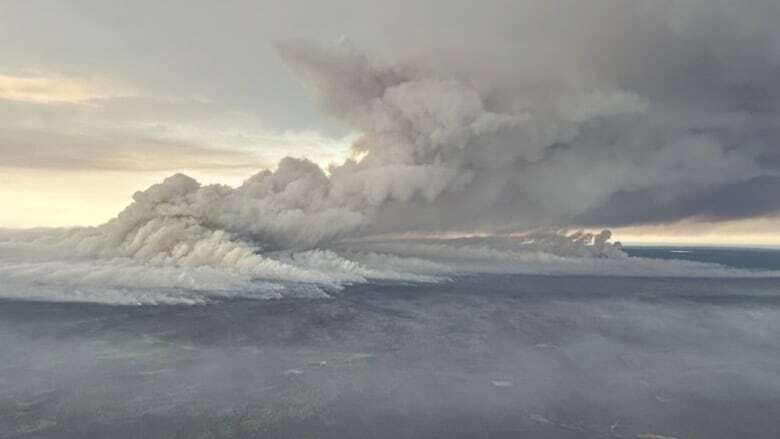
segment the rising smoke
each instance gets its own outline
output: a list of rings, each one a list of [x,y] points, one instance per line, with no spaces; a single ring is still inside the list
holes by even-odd
[[[648,274],[657,269],[667,274],[720,273],[713,267],[628,262],[619,245],[610,244],[608,231],[599,235],[538,232],[586,223],[617,195],[675,187],[687,197],[720,185],[766,174],[751,155],[726,147],[719,138],[694,126],[683,126],[641,93],[612,84],[604,87],[558,87],[498,93],[466,75],[444,74],[428,64],[383,64],[368,57],[345,39],[332,47],[300,41],[278,43],[280,57],[311,91],[319,108],[360,135],[353,145],[357,158],[325,170],[304,158],[284,158],[274,171],[261,171],[236,188],[219,185],[204,186],[180,173],[133,196],[133,203],[106,224],[93,228],[3,234],[1,274],[18,290],[31,282],[71,285],[76,299],[103,294],[83,288],[125,287],[166,289],[187,288],[212,291],[263,290],[262,296],[277,297],[290,291],[281,284],[310,285],[296,291],[315,295],[369,278],[438,281],[458,270],[495,266],[494,260],[504,260],[502,271]],[[477,232],[506,238],[446,243],[374,243],[366,237],[410,232]],[[129,301],[178,301],[168,293],[147,298],[144,293]],[[384,253],[448,260],[449,264],[399,258]]]

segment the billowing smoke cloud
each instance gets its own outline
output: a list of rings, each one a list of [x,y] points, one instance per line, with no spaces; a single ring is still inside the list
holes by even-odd
[[[10,68],[44,62],[52,72],[90,59],[90,66],[133,84],[180,97],[204,95],[220,105],[208,106],[182,103],[162,111],[164,99],[115,99],[99,111],[112,114],[97,124],[78,123],[98,116],[90,112],[63,118],[54,114],[72,108],[42,110],[35,106],[2,104],[11,123],[4,123],[5,154],[15,166],[128,167],[135,169],[186,168],[176,157],[182,139],[191,144],[198,165],[218,159],[233,167],[249,156],[212,152],[199,135],[153,142],[139,140],[160,134],[153,131],[102,130],[99,125],[175,128],[208,126],[248,132],[255,122],[274,121],[269,130],[334,128],[315,119],[265,42],[296,35],[322,42],[346,32],[372,56],[367,57],[349,48],[320,48],[300,43],[281,44],[280,54],[320,98],[321,106],[335,121],[364,135],[371,162],[405,163],[412,150],[418,163],[448,168],[435,182],[444,185],[454,169],[466,170],[462,197],[444,189],[433,203],[394,202],[371,225],[378,229],[447,228],[586,224],[591,225],[638,224],[692,217],[735,218],[778,213],[775,204],[760,202],[755,181],[768,182],[777,190],[776,180],[755,180],[778,173],[780,43],[776,24],[780,15],[776,0],[755,0],[746,5],[720,0],[555,2],[495,0],[484,5],[465,0],[397,1],[380,6],[355,0],[336,0],[318,6],[301,0],[192,5],[176,0],[167,9],[155,11],[155,19],[141,20],[149,13],[144,1],[116,9],[92,1],[68,11],[21,3],[9,9],[8,19],[23,25],[3,27],[3,42],[25,41],[25,45],[4,44]],[[749,205],[729,199],[703,211],[682,200],[705,200],[727,185],[741,185],[739,200],[758,200]],[[205,43],[200,53],[187,50],[195,33]],[[73,50],[59,51],[50,46],[54,34]],[[248,111],[250,122],[237,123],[234,110]],[[25,22],[51,31],[30,36]],[[641,202],[645,215],[622,214]],[[108,52],[103,45],[115,38],[124,42]],[[173,68],[162,68],[173,54],[177,54]],[[129,16],[136,25],[109,26],[105,23],[126,23]],[[401,142],[407,148],[389,148],[384,144]],[[135,153],[142,142],[144,150],[140,161]],[[494,115],[478,121],[480,111]],[[33,146],[40,154],[24,154]],[[436,132],[428,123],[442,123]]]
[[[714,36],[702,22],[697,2],[684,7],[649,6],[640,20],[634,7],[620,6],[612,19],[618,27],[637,24],[637,34],[647,33],[648,39],[628,38],[608,53],[583,46],[581,56],[562,57],[558,69],[548,61],[505,64],[491,51],[464,60],[442,55],[395,64],[372,58],[356,49],[347,39],[325,46],[298,40],[278,43],[278,54],[311,91],[320,110],[359,135],[353,146],[357,158],[325,170],[305,159],[284,158],[273,171],[261,171],[236,188],[202,184],[180,173],[134,196],[134,202],[107,224],[93,228],[4,236],[2,276],[22,284],[33,279],[88,288],[137,286],[148,289],[194,288],[231,294],[266,282],[264,293],[271,298],[287,293],[290,285],[298,285],[297,293],[324,295],[327,289],[372,278],[439,281],[457,271],[491,269],[520,272],[697,275],[736,275],[719,267],[629,260],[618,245],[607,243],[610,235],[527,233],[531,230],[553,230],[582,225],[629,224],[720,214],[712,197],[742,188],[747,192],[775,184],[778,159],[768,135],[777,131],[772,99],[753,99],[759,89],[777,95],[772,79],[749,62],[742,71],[733,70],[731,62],[774,53],[759,64],[774,72],[780,68],[774,32],[767,28]],[[505,236],[481,241],[379,242],[368,237],[408,233],[466,232]],[[595,37],[600,20],[589,17],[564,39],[547,42],[553,48],[575,35]],[[759,205],[735,208],[745,214],[771,214],[777,206],[754,196]],[[690,89],[686,69],[706,70],[712,73]],[[648,55],[654,55],[661,80],[648,74]],[[757,47],[743,56],[732,50],[749,40]],[[148,301],[179,300],[167,292]],[[738,11],[732,17],[760,18]],[[675,53],[658,52],[669,43]],[[620,32],[607,28],[606,35],[619,36]],[[105,270],[91,269],[98,260]],[[603,70],[614,67],[618,77]]]
[[[542,226],[621,225],[677,220],[690,217],[737,218],[778,212],[766,191],[776,189],[774,147],[766,133],[777,132],[776,122],[749,108],[752,100],[734,101],[734,81],[750,83],[754,87],[771,87],[759,74],[715,84],[680,84],[682,77],[648,78],[624,65],[646,56],[650,48],[636,47],[637,54],[616,50],[605,63],[622,71],[620,81],[607,81],[601,72],[594,77],[564,78],[559,70],[551,70],[548,83],[514,65],[507,69],[519,72],[514,82],[501,81],[501,73],[486,81],[479,66],[459,67],[455,61],[433,57],[436,62],[387,66],[373,62],[345,41],[338,47],[324,48],[302,42],[280,44],[282,57],[313,91],[322,110],[363,135],[354,146],[366,156],[357,166],[333,169],[333,174],[349,169],[383,193],[393,193],[382,184],[389,167],[404,166],[416,177],[406,177],[405,193],[415,194],[414,181],[429,190],[424,197],[385,197],[380,216],[368,226],[371,232],[419,230],[440,231],[444,229],[506,231]],[[647,20],[670,31],[666,36],[653,31],[651,41],[668,38],[679,50],[700,41],[696,8],[688,24],[676,8],[666,11],[652,9]],[[727,65],[713,59],[712,71],[724,76]],[[637,18],[628,13],[615,19],[626,26]],[[497,59],[477,57],[471,61],[501,66]],[[679,94],[670,95],[664,86],[681,87]],[[662,65],[674,63],[661,53],[658,58]],[[587,61],[588,69],[604,68]],[[751,38],[766,37],[762,30]]]

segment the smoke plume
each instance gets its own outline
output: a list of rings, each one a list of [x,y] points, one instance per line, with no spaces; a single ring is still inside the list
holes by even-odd
[[[107,224],[91,228],[3,234],[0,273],[18,291],[30,282],[71,285],[71,297],[98,296],[102,293],[83,289],[106,287],[167,290],[149,299],[136,291],[131,301],[178,301],[167,289],[185,288],[213,291],[253,290],[271,298],[286,294],[327,295],[326,290],[369,279],[401,279],[411,281],[441,281],[456,271],[502,267],[502,271],[565,273],[648,274],[655,270],[672,275],[735,273],[712,266],[662,264],[628,260],[618,244],[609,243],[609,231],[598,234],[549,232],[593,216],[616,195],[675,186],[687,194],[762,173],[752,157],[727,148],[711,135],[673,127],[637,92],[616,87],[547,89],[519,96],[507,91],[501,100],[465,75],[446,75],[427,65],[383,64],[366,56],[345,39],[333,46],[321,46],[302,41],[286,41],[276,47],[282,59],[312,92],[319,109],[359,134],[353,146],[357,157],[325,170],[304,158],[284,158],[273,171],[261,171],[237,187],[203,185],[181,173],[134,195],[132,203]],[[504,236],[491,239],[408,243],[371,241],[370,236],[405,233],[467,232]],[[427,260],[407,259],[423,255]]]

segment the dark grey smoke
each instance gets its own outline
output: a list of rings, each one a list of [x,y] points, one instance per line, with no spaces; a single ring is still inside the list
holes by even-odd
[[[576,222],[585,225],[600,225],[613,227],[640,224],[670,222],[692,217],[710,221],[727,220],[776,215],[780,210],[780,177],[770,176],[763,176],[740,182],[726,184],[702,193],[667,201],[663,199],[662,190],[645,190],[633,192],[618,192],[605,205],[577,217]]]
[[[388,133],[365,121],[374,102],[388,103],[384,93],[404,84],[451,78],[478,96],[486,112],[524,119],[488,136],[465,140],[461,155],[443,155],[443,164],[472,172],[471,180],[459,191],[446,190],[429,205],[391,203],[375,222],[377,231],[418,229],[522,227],[544,225],[613,225],[667,222],[688,218],[737,219],[776,213],[772,184],[780,171],[778,152],[780,85],[780,34],[771,23],[780,16],[776,3],[759,1],[737,7],[727,2],[675,2],[633,3],[605,1],[586,5],[509,2],[496,9],[453,5],[449,13],[465,13],[456,31],[438,25],[451,17],[435,19],[418,31],[425,36],[407,54],[392,41],[385,53],[352,53],[304,43],[286,44],[280,49],[284,59],[314,92],[323,111],[365,136],[357,146],[374,156],[383,154]],[[433,89],[420,86],[406,103],[432,102]],[[394,132],[393,141],[416,137]],[[420,131],[409,112],[410,129]]]

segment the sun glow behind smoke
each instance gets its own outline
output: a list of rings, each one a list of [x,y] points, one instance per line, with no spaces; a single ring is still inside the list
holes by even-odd
[[[131,94],[108,85],[104,81],[96,79],[70,78],[42,74],[21,76],[0,75],[0,99],[26,102],[43,103],[67,103],[76,104],[87,103],[93,100],[126,95]]]
[[[627,243],[645,245],[696,245],[729,246],[780,247],[780,237],[775,230],[780,230],[780,219],[771,217],[712,222],[702,221],[683,221],[673,224],[655,225],[617,228],[613,230],[616,237]]]

